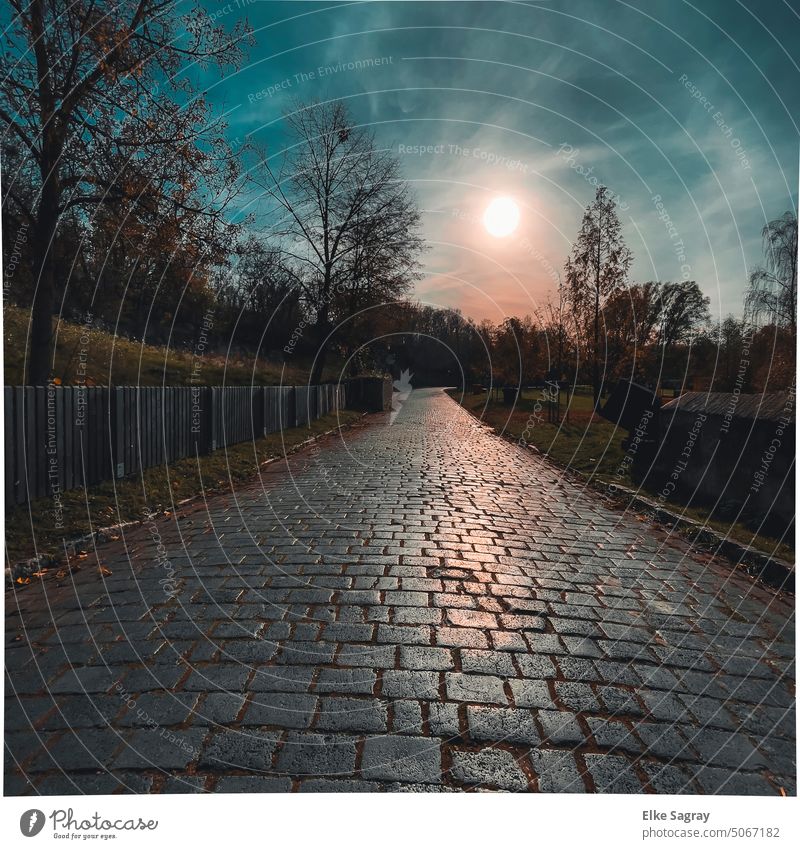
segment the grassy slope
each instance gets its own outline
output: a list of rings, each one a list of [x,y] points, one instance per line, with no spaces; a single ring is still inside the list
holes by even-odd
[[[592,397],[577,394],[572,397],[569,412],[569,424],[565,420],[559,425],[547,423],[547,408],[541,401],[541,391],[526,391],[514,411],[493,400],[487,405],[485,394],[467,394],[462,399],[458,392],[450,390],[450,394],[468,410],[491,426],[499,433],[517,439],[529,428],[524,440],[559,465],[585,476],[595,484],[610,484],[637,489],[630,479],[627,467],[620,465],[625,455],[620,445],[628,432],[592,415]],[[666,508],[686,518],[706,524],[709,528],[738,542],[769,553],[793,563],[795,553],[791,547],[773,538],[755,534],[743,524],[734,524],[716,519],[700,508],[667,503]],[[566,406],[566,393],[562,393],[562,417]],[[643,497],[656,498],[643,490]],[[536,409],[537,400],[541,405],[541,410]],[[531,418],[535,412],[541,418]]]
[[[21,505],[6,514],[6,556],[12,563],[35,555],[59,555],[63,553],[63,540],[75,539],[100,528],[119,523],[141,519],[144,512],[172,509],[179,501],[202,493],[211,494],[231,491],[232,484],[256,481],[260,464],[269,459],[279,457],[308,438],[357,420],[362,414],[343,410],[338,414],[330,414],[312,423],[310,427],[300,427],[273,434],[254,443],[243,443],[201,458],[188,458],[170,465],[148,469],[139,477],[104,483],[89,490],[72,490],[63,494],[63,528],[54,527],[53,502],[48,498],[39,499],[28,505]]]
[[[199,366],[199,381],[207,385],[247,385],[251,383],[269,385],[283,382],[290,385],[307,383],[308,365],[301,362],[285,365],[259,359],[254,367],[253,358],[206,353],[195,362],[189,352],[144,344],[97,329],[89,329],[87,335],[82,325],[61,321],[58,325],[54,375],[66,384],[78,382],[78,366],[82,355],[86,358],[86,382],[90,385],[136,385],[147,386],[188,384],[194,365]],[[6,304],[3,309],[4,377],[5,385],[21,385],[23,374],[30,311]],[[339,368],[334,368],[328,376],[337,377]]]

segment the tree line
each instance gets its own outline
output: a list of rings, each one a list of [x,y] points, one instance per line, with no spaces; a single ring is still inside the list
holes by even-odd
[[[548,380],[591,384],[596,400],[614,380],[758,391],[787,386],[793,379],[796,330],[797,221],[790,212],[764,227],[764,264],[752,272],[742,318],[711,323],[708,299],[694,280],[630,282],[631,251],[625,245],[613,195],[603,186],[586,209],[556,297],[530,316],[475,323],[455,311],[423,305],[410,298],[424,248],[418,208],[395,158],[337,102],[295,103],[285,116],[285,153],[234,143],[185,69],[225,72],[241,68],[253,39],[245,21],[226,31],[198,6],[177,17],[171,0],[121,0],[113,5],[54,0],[7,0],[12,20],[2,36],[3,72],[0,80],[5,296],[31,311],[26,382],[43,385],[51,378],[57,315],[148,342],[192,347],[199,325],[217,350],[265,356],[308,358],[311,382],[318,382],[333,354],[346,373],[412,370],[418,382],[527,385]]]
[[[18,254],[4,294],[31,310],[26,382],[40,385],[52,377],[55,316],[92,320],[95,324],[134,338],[190,345],[201,318],[213,312],[216,341],[258,353],[282,348],[293,324],[304,322],[317,354],[310,379],[318,381],[324,367],[331,332],[345,312],[406,294],[413,282],[422,241],[417,232],[419,215],[395,159],[379,149],[371,132],[353,125],[341,103],[300,104],[285,118],[291,138],[281,162],[250,144],[234,149],[224,123],[212,116],[205,94],[192,83],[190,71],[237,70],[253,40],[246,22],[225,31],[199,5],[178,16],[172,0],[121,0],[113,5],[54,0],[7,0],[12,18],[2,37],[3,71],[0,86],[5,240]],[[244,217],[239,212],[257,190],[273,203]]]

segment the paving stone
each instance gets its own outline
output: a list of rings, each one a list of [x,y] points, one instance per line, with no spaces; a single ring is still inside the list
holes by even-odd
[[[255,695],[249,704],[241,724],[248,726],[257,726],[270,725],[285,728],[302,729],[310,727],[317,707],[317,699],[313,696],[297,693],[261,693]]]
[[[222,793],[281,793],[290,792],[292,785],[288,778],[280,777],[252,776],[224,776],[216,783],[215,792]]]
[[[382,789],[382,785],[376,782],[343,779],[339,780],[323,779],[308,779],[301,782],[299,792],[344,793],[371,792],[378,792]]]
[[[204,793],[211,792],[206,789],[207,775],[181,775],[179,776],[170,776],[165,779],[161,792],[165,794],[181,794]]]
[[[467,673],[479,673],[507,677],[512,677],[517,675],[510,654],[490,651],[464,649],[460,653],[462,670]]]
[[[408,646],[412,645],[425,646],[429,646],[431,641],[431,629],[427,626],[408,626],[386,625],[378,625],[377,641],[380,643],[388,643],[394,645]]]
[[[469,733],[473,740],[515,744],[538,745],[541,739],[530,711],[521,709],[467,706],[467,718]]]
[[[10,731],[29,730],[34,727],[40,725],[47,714],[55,709],[58,702],[48,695],[43,697],[30,697],[8,698],[5,703],[5,730]],[[78,696],[77,698],[84,701],[91,710],[95,704],[91,697]],[[107,698],[100,695],[99,699]]]
[[[131,698],[127,702],[127,711],[118,721],[119,726],[148,726],[157,725],[164,726],[177,725],[187,721],[198,698],[197,694],[181,693],[176,694],[168,693],[145,693],[135,699]],[[91,711],[90,718],[93,725],[101,724],[97,711]],[[119,699],[116,699],[116,715],[122,703]]]
[[[195,724],[201,725],[228,724],[233,723],[241,712],[245,701],[245,696],[241,694],[212,692],[207,695],[204,702],[195,710]]]
[[[26,772],[36,772],[56,769],[66,773],[81,770],[100,771],[110,767],[114,761],[113,754],[123,743],[121,732],[113,734],[104,733],[103,729],[94,728],[66,731],[56,738],[52,735],[42,736],[40,741],[49,747],[46,751],[41,750],[39,739],[31,737],[27,749],[16,749],[12,741],[6,740],[6,746],[13,752],[19,760],[24,760],[33,754],[33,759],[26,768]]]
[[[395,658],[397,650],[394,645],[367,646],[355,645],[346,645],[341,648],[336,661],[339,666],[377,668],[393,668],[395,664]]]
[[[586,721],[598,746],[620,752],[626,752],[637,754],[642,751],[642,745],[627,726],[621,722],[605,718],[589,717]]]
[[[304,693],[310,690],[315,671],[313,666],[276,666],[257,668],[247,684],[247,689],[257,692],[297,692]],[[334,670],[321,670],[328,673]]]
[[[717,768],[702,765],[696,768],[695,777],[705,793],[723,795],[746,796],[778,795],[778,792],[761,773]]]
[[[601,658],[603,654],[595,641],[582,637],[566,636],[562,635],[561,639],[570,655],[574,657]]]
[[[470,675],[448,671],[445,675],[447,698],[454,701],[496,704],[507,704],[507,699],[504,690],[502,679],[494,676],[482,675]]]
[[[682,735],[679,727],[675,724],[661,723],[640,722],[633,725],[635,732],[644,742],[645,752],[650,755],[670,760],[677,759],[696,758],[686,738]],[[687,732],[692,735],[691,728]]]
[[[374,671],[360,668],[352,669],[328,669],[324,668],[320,670],[318,681],[315,688],[318,693],[336,693],[373,694],[377,677]]]
[[[203,744],[208,734],[208,729],[196,728],[185,730],[161,729],[136,730],[126,741],[124,747],[114,761],[114,767],[122,769],[130,768],[143,769],[156,767],[162,769],[184,769],[191,763],[198,759]]]
[[[383,696],[395,698],[427,699],[435,700],[439,699],[439,674],[435,672],[400,670],[385,670],[382,675],[381,692]]]
[[[219,664],[219,665],[195,667],[184,685],[184,690],[203,692],[212,691],[233,692],[242,692],[251,673],[248,667],[230,664]],[[129,681],[126,679],[126,687]]]
[[[428,725],[429,734],[444,737],[450,739],[460,736],[460,725],[458,713],[458,705],[451,703],[429,702],[428,707],[429,714]]]
[[[639,763],[647,775],[651,786],[656,793],[676,795],[683,794],[697,794],[689,773],[675,765],[655,763],[643,760]]]
[[[454,668],[454,662],[451,651],[445,648],[434,647],[410,646],[400,645],[399,665],[402,669],[417,670],[446,670]]]
[[[538,616],[530,616],[510,614],[505,614],[500,617],[500,624],[505,629],[513,631],[543,631],[546,625],[544,617]]]
[[[94,667],[85,667],[69,670],[47,687],[52,694],[100,694],[109,692],[114,684],[120,680],[126,671],[124,667],[109,668],[98,666]]]
[[[448,610],[446,615],[450,624],[458,627],[467,628],[489,629],[497,627],[497,619],[494,614],[481,611],[465,609],[455,608]]]
[[[37,723],[39,727],[45,730],[91,728],[110,724],[115,717],[125,710],[126,700],[117,695],[69,695],[58,698],[55,703],[50,699],[53,710]],[[129,703],[134,704],[135,700],[131,699]],[[139,700],[145,697],[140,695]]]
[[[551,708],[555,707],[546,682],[538,680],[522,679],[511,679],[510,685],[516,707],[533,708]]]
[[[488,648],[488,639],[483,632],[475,628],[464,628],[440,627],[435,629],[436,635],[436,641],[438,645],[458,648],[462,647],[481,648]]]
[[[601,712],[600,704],[591,688],[588,684],[575,682],[556,682],[555,687],[557,698],[569,709],[576,712],[586,712],[597,713]],[[549,705],[540,705],[544,708]]]
[[[493,749],[485,749],[478,752],[452,751],[451,776],[458,782],[465,785],[495,787],[502,790],[517,791],[524,791],[528,789],[528,780],[515,758],[510,752]]]
[[[419,702],[408,700],[400,700],[392,702],[392,708],[393,718],[392,729],[394,733],[405,734],[415,734],[420,735],[424,733],[421,704]]]
[[[425,737],[397,736],[369,737],[364,744],[361,770],[365,779],[440,784],[442,779],[440,745],[437,740]]]
[[[575,760],[574,756],[567,752],[539,749],[534,749],[531,754],[531,760],[537,776],[539,790],[543,792],[560,793],[586,793],[586,788]]]
[[[331,777],[339,775],[351,775],[354,771],[356,759],[356,738],[340,735],[334,735],[309,733],[303,734],[291,732],[278,755],[277,770],[294,776],[305,775],[320,777]]]
[[[279,663],[287,665],[300,665],[309,664],[314,665],[332,662],[336,649],[336,644],[330,643],[322,643],[307,641],[291,641],[283,644],[277,659]]]
[[[198,763],[199,768],[224,771],[234,769],[265,772],[271,769],[273,755],[280,739],[280,733],[253,729],[243,729],[241,730],[222,730],[213,735],[203,751]]]
[[[93,775],[75,773],[45,776],[36,787],[35,794],[44,796],[81,795],[109,795],[120,790],[131,792],[148,792],[150,780],[143,777],[134,775],[121,778],[111,773],[104,773]]]
[[[320,712],[316,725],[316,729],[326,731],[377,732],[385,731],[387,727],[387,704],[376,699],[322,698]]]
[[[598,793],[644,793],[644,788],[630,762],[624,758],[613,755],[586,754],[584,758]]]
[[[491,631],[490,635],[493,648],[498,651],[527,651],[527,645],[522,635],[514,632],[504,631]]]
[[[598,688],[598,695],[608,708],[612,714],[619,715],[626,715],[639,717],[644,716],[644,711],[633,693],[616,687],[603,686]]]
[[[434,608],[399,607],[394,610],[394,622],[397,624],[418,624],[437,625],[442,621],[443,615],[441,610]]]
[[[542,725],[545,737],[550,743],[556,746],[568,746],[573,747],[581,745],[586,742],[586,737],[574,715],[565,711],[539,710],[537,714],[539,721]]]
[[[391,606],[423,607],[428,605],[428,594],[424,592],[402,591],[387,591],[385,594],[384,604]]]
[[[767,762],[764,756],[754,748],[748,738],[741,734],[726,732],[708,728],[704,728],[698,732],[692,741],[692,745],[697,749],[703,761],[711,766],[723,766],[748,770],[754,770],[767,766]]]
[[[330,642],[353,642],[366,643],[372,640],[375,630],[375,626],[371,624],[363,624],[343,622],[330,622],[325,626],[324,635],[324,639]]]
[[[553,662],[547,657],[543,657],[534,655],[518,653],[514,655],[515,660],[521,671],[523,676],[527,678],[554,678],[556,675],[556,668]]]

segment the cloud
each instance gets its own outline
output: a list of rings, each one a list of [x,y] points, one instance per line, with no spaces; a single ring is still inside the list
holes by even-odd
[[[356,121],[372,125],[380,144],[394,148],[424,210],[424,234],[432,246],[425,258],[428,274],[418,287],[419,297],[439,298],[475,317],[530,312],[557,289],[557,277],[598,180],[619,195],[625,237],[635,252],[633,279],[677,279],[688,270],[711,298],[716,313],[740,312],[749,269],[761,260],[760,232],[764,222],[797,205],[797,134],[792,115],[800,114],[795,66],[780,43],[792,22],[778,3],[754,11],[717,0],[698,10],[658,0],[639,10],[606,0],[580,0],[574,3],[490,4],[373,3],[314,7],[300,18],[294,5],[261,3],[246,9],[253,22],[273,25],[259,33],[251,64],[230,85],[213,89],[215,97],[246,101],[232,116],[232,133],[254,132],[277,151],[284,142],[278,117],[291,98],[336,97],[346,99]],[[506,244],[489,238],[478,222],[484,206],[497,194],[514,195],[524,211],[520,232]],[[688,261],[682,263],[653,203],[658,194],[681,236]],[[390,57],[385,65],[349,71],[347,63],[368,57]],[[246,95],[287,80],[291,82],[253,103]],[[681,78],[685,76],[715,107],[707,111]],[[316,68],[339,65],[344,69],[310,78]],[[575,152],[570,162],[558,148],[569,143]]]

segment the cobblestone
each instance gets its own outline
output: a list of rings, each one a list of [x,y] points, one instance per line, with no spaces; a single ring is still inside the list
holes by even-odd
[[[528,790],[528,780],[512,754],[506,751],[493,749],[485,749],[479,752],[471,752],[457,751],[453,752],[453,764],[451,770],[452,777],[459,783],[481,787],[495,787],[503,790],[516,791]]]
[[[6,601],[6,792],[12,794],[147,792],[325,792],[481,789],[518,791],[779,794],[796,792],[793,610],[791,600],[758,584],[726,562],[693,555],[682,540],[613,508],[535,454],[493,435],[439,390],[414,390],[391,425],[384,415],[265,469],[260,480],[226,496],[186,506],[157,524],[180,586],[176,598],[165,597],[154,564],[150,529],[134,529],[98,550],[111,573],[100,582],[94,568],[8,590]]]

